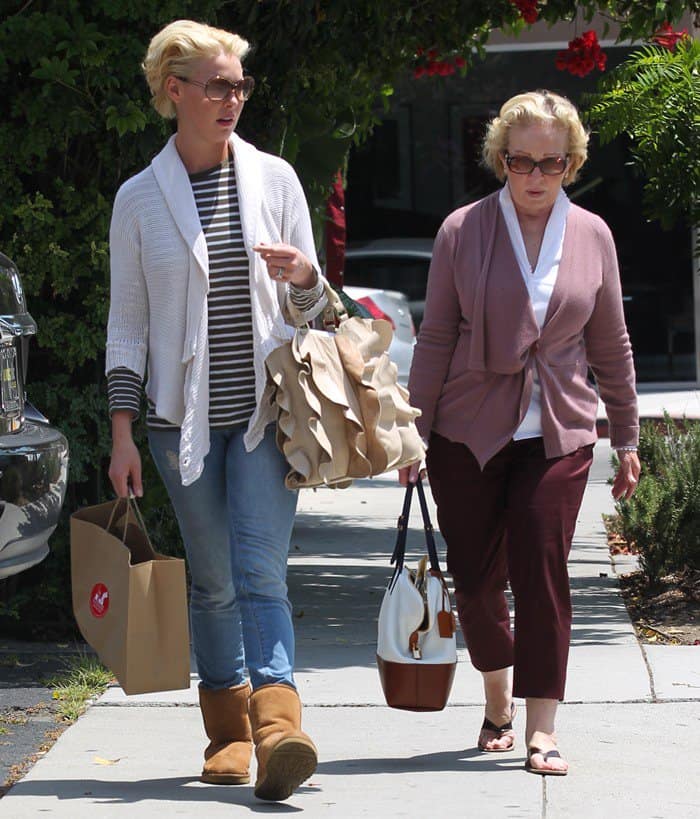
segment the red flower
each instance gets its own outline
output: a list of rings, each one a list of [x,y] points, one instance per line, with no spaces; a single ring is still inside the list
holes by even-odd
[[[652,42],[669,50],[674,50],[678,41],[688,36],[687,30],[678,31],[674,31],[670,23],[666,21],[652,37]]]
[[[558,70],[567,71],[575,76],[584,77],[597,67],[601,72],[605,70],[607,58],[601,48],[595,31],[590,30],[569,42],[568,49],[557,53],[555,65]]]
[[[418,79],[424,76],[449,76],[456,73],[457,68],[462,68],[467,64],[467,60],[463,56],[458,56],[452,59],[438,59],[438,49],[432,48],[427,51],[423,48],[417,48],[416,53],[417,63],[414,68],[413,73],[414,77]]]
[[[538,18],[537,4],[537,0],[511,0],[511,2],[518,10],[522,19],[527,23],[532,24],[536,22]]]

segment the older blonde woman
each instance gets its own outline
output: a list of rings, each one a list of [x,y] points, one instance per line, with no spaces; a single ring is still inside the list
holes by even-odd
[[[460,622],[473,664],[482,673],[487,707],[477,746],[484,752],[508,752],[515,746],[513,696],[526,699],[526,770],[539,774],[566,775],[569,766],[557,749],[555,722],[557,703],[564,695],[572,615],[567,560],[596,440],[597,393],[588,379],[588,367],[593,371],[609,418],[611,441],[621,459],[612,494],[630,498],[638,480],[638,415],[632,354],[624,319],[615,247],[609,229],[598,217],[572,204],[564,192],[586,160],[588,139],[574,106],[566,99],[544,90],[509,98],[489,126],[483,149],[484,161],[505,185],[497,192],[449,215],[437,235],[429,277],[425,312],[409,380],[412,403],[423,411],[418,426],[428,442],[427,466],[442,533],[447,541],[447,565],[453,576]],[[514,600],[515,630],[513,635],[504,589],[509,581]],[[400,481],[415,480],[419,465],[401,470]]]
[[[107,347],[107,361],[113,441],[110,477],[118,496],[126,496],[129,483],[141,495],[141,464],[130,429],[138,409],[142,379],[147,369],[148,435],[151,452],[168,491],[179,522],[192,578],[190,609],[193,644],[200,680],[199,697],[208,743],[201,780],[219,784],[247,784],[253,741],[258,763],[255,795],[268,800],[284,799],[316,769],[316,748],[301,730],[301,704],[293,680],[294,636],[286,583],[287,554],[296,505],[296,493],[284,488],[285,463],[275,444],[274,417],[266,389],[264,361],[269,352],[289,339],[282,311],[288,298],[310,320],[323,309],[324,298],[307,205],[295,172],[284,160],[258,151],[234,132],[255,83],[241,67],[249,44],[235,34],[183,19],[166,26],[151,41],[143,66],[157,112],[177,121],[177,131],[147,168],[124,183],[116,196],[110,233],[111,295]]]

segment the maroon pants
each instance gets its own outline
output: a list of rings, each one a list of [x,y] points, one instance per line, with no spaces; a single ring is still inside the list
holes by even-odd
[[[474,667],[484,672],[513,666],[513,696],[563,699],[572,619],[567,560],[591,462],[593,446],[585,446],[566,456],[546,459],[542,437],[510,442],[485,465],[483,472],[468,447],[432,433],[427,458],[431,489],[437,505],[439,527],[447,543],[447,566],[454,579],[456,601],[461,626]],[[509,580],[514,600],[514,634],[504,590]]]

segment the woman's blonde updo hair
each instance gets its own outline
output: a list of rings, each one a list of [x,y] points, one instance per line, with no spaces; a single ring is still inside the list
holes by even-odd
[[[242,61],[248,52],[250,47],[248,42],[237,34],[189,20],[177,20],[167,25],[153,37],[149,45],[142,67],[152,95],[152,103],[156,111],[165,118],[172,118],[176,116],[175,106],[167,95],[165,88],[166,79],[171,75],[188,77],[191,63],[202,58],[215,57],[222,53],[234,56]]]
[[[589,135],[583,127],[576,107],[565,97],[543,90],[539,90],[516,95],[503,104],[499,113],[489,124],[483,145],[482,154],[485,165],[495,174],[500,181],[505,181],[505,173],[501,157],[508,150],[509,132],[513,126],[539,124],[560,127],[568,132],[568,152],[570,159],[569,166],[564,175],[563,184],[568,185],[575,181],[578,172],[586,160]]]

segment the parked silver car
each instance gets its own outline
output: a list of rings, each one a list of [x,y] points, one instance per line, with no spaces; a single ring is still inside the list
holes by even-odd
[[[36,333],[37,325],[27,311],[24,294],[17,268],[9,258],[0,252],[0,580],[37,564],[48,554],[48,539],[57,525],[66,490],[68,463],[68,444],[66,438],[40,413],[26,401],[25,390],[29,338]]]
[[[418,329],[423,316],[428,274],[432,254],[433,240],[426,238],[384,238],[380,239],[349,243],[346,251],[344,271],[344,280],[346,287],[367,287],[400,292],[406,294],[414,324]]]

